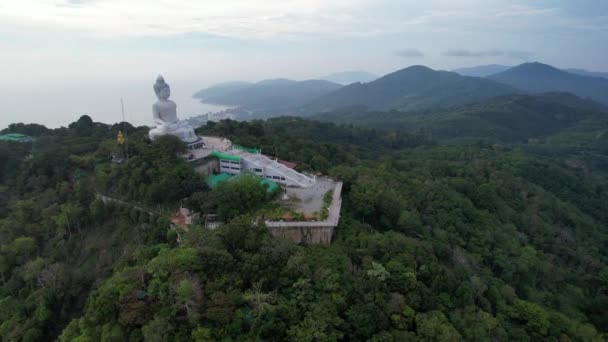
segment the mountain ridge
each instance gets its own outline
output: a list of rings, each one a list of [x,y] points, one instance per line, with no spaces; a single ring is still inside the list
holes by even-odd
[[[578,75],[569,73],[549,65],[537,62],[532,63],[524,63],[501,73],[489,76],[488,79],[503,83],[510,86],[534,93],[551,92],[567,92],[572,93],[581,97],[587,97],[604,104],[608,104],[608,79]]]
[[[462,76],[454,72],[442,71],[437,71],[421,65],[414,65],[388,74],[372,82],[364,84],[360,83],[352,84],[339,89],[312,102],[306,108],[306,112],[326,111],[342,107],[356,105],[364,105],[374,109],[398,109],[409,110],[436,107],[447,107],[477,101],[496,96],[520,92],[515,88],[486,79]]]
[[[608,72],[591,71],[583,69],[575,68],[570,68],[566,69],[562,69],[567,72],[584,76],[597,77],[605,78],[608,79]]]
[[[320,79],[344,85],[346,85],[359,82],[363,83],[367,83],[375,80],[379,78],[380,76],[369,72],[364,70],[354,70],[352,71],[346,71],[333,73],[320,78]]]
[[[496,64],[490,64],[488,65],[483,65],[453,69],[452,71],[457,73],[463,76],[480,77],[484,77],[492,75],[501,72],[505,71],[513,67],[511,66],[502,65]]]
[[[206,103],[223,105],[240,106],[253,110],[277,111],[286,110],[296,107],[327,93],[338,89],[343,86],[338,84],[323,80],[311,80],[297,81],[281,78],[267,79],[255,83],[241,82],[231,82],[210,87],[202,90],[194,94],[194,97]]]
[[[464,76],[481,77],[487,77],[498,73],[503,72],[516,66],[511,66],[496,64],[491,64],[487,65],[480,65],[467,67],[458,68],[451,70]],[[592,71],[584,69],[576,68],[564,68],[560,70],[573,74],[585,76],[608,78],[608,72]]]

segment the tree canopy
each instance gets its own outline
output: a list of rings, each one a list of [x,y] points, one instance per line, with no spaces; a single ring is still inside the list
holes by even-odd
[[[261,148],[263,153],[297,162],[300,169],[328,174],[344,182],[341,220],[331,246],[302,246],[272,236],[252,212],[269,198],[254,176],[242,177],[209,190],[201,176],[174,154],[182,148],[174,141],[151,143],[145,139],[146,128],[129,127],[129,146],[115,144],[118,127],[89,122],[86,117],[67,128],[44,131],[25,154],[13,153],[13,146],[0,142],[3,171],[0,181],[0,339],[10,341],[77,341],[124,340],[135,341],[282,340],[461,341],[605,340],[608,332],[608,261],[605,247],[608,243],[608,183],[604,173],[582,161],[572,164],[570,154],[550,153],[508,144],[466,143],[437,143],[416,135],[290,118],[246,122],[224,121],[198,129],[201,133],[224,136],[241,145]],[[229,222],[213,231],[192,224],[187,231],[172,231],[168,218],[181,204],[227,217]],[[129,152],[129,161],[111,162],[110,155]],[[81,136],[82,129],[91,130],[89,136]]]

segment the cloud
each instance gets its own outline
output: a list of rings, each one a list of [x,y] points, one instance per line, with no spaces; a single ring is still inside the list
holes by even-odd
[[[528,32],[532,29],[539,30],[548,30],[560,25],[568,14],[559,7],[547,5],[548,0],[533,5],[522,5],[523,0],[431,0],[427,1],[411,0],[265,0],[261,1],[239,0],[22,0],[15,1],[0,0],[0,27],[33,28],[39,30],[62,30],[106,38],[170,36],[193,33],[203,33],[216,36],[243,39],[310,38],[327,37],[331,39],[377,37],[385,35],[428,35],[438,32],[452,34],[463,32],[478,34],[494,32]],[[591,27],[603,30],[601,22]],[[423,47],[422,43],[414,42],[418,46]],[[4,2],[11,4],[3,7]]]
[[[102,0],[65,0],[65,2],[63,3],[57,4],[56,7],[76,8],[80,8],[97,3]]]
[[[80,5],[97,2],[99,0],[66,0],[67,4],[70,5]]]
[[[451,57],[493,57],[500,56],[504,55],[504,52],[499,50],[494,50],[476,51],[465,49],[456,49],[454,50],[450,50],[446,51],[441,55]]]
[[[509,7],[497,11],[493,14],[497,17],[511,17],[534,16],[544,16],[551,15],[555,14],[559,12],[559,8],[539,8],[526,5],[512,5]]]
[[[406,58],[410,58],[423,57],[424,53],[417,49],[413,49],[409,48],[411,49],[404,49],[395,51],[393,55]]]
[[[208,1],[184,0],[159,1],[139,0],[64,0],[59,1],[37,0],[18,0],[0,12],[0,26],[32,27],[46,29],[72,30],[103,37],[133,37],[168,36],[193,33],[203,33],[219,36],[248,39],[263,39],[300,36],[325,35],[336,37],[349,36],[369,36],[369,25],[362,25],[354,14],[370,5],[373,0],[336,0],[331,2],[324,0],[268,0],[260,1],[236,0]]]
[[[448,57],[475,58],[498,57],[504,57],[516,59],[529,59],[535,55],[532,52],[516,50],[503,50],[499,49],[481,50],[456,49],[443,52],[442,55]]]

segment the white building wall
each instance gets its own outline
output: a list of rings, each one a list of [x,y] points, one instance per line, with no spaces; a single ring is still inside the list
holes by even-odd
[[[309,177],[283,165],[272,159],[260,154],[255,154],[242,151],[230,150],[224,152],[241,158],[241,162],[220,159],[220,172],[235,175],[247,171],[254,173],[258,176],[287,186],[308,187],[315,183],[315,179]]]
[[[258,166],[244,158],[242,160],[242,171],[249,171],[255,174],[260,177],[264,177],[264,167]]]
[[[223,173],[233,174],[234,175],[239,174],[242,170],[241,162],[225,160],[226,159],[220,159],[220,172]]]
[[[289,168],[271,159],[264,156],[256,155],[257,158],[265,158],[265,163],[256,163],[255,161],[242,156],[242,170],[252,172],[260,177],[288,186],[307,186],[312,180],[296,171]]]

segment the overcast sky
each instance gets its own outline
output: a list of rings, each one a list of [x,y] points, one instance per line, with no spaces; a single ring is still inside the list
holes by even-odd
[[[496,63],[513,65],[528,61],[541,61],[560,67],[577,67],[608,72],[608,1],[600,0],[258,0],[0,0],[0,62],[2,66],[3,88],[10,85],[11,90],[74,87],[99,84],[109,87],[120,84],[152,83],[157,73],[163,73],[168,80],[194,88],[229,80],[256,80],[272,77],[307,79],[338,71],[362,69],[381,74],[414,64],[422,64],[438,69]]]

